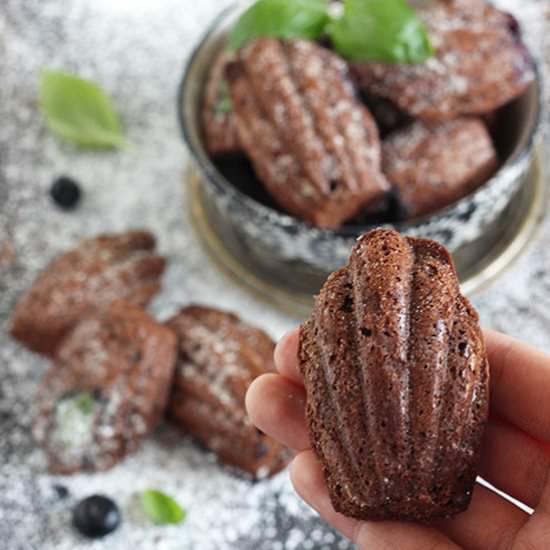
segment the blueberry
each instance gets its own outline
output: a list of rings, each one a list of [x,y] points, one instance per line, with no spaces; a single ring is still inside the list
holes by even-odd
[[[110,498],[100,495],[93,495],[82,500],[78,503],[73,513],[73,523],[77,530],[85,536],[91,538],[100,538],[114,531],[120,523],[121,519],[121,515],[118,506]]]
[[[68,497],[69,496],[69,492],[68,488],[63,485],[59,484],[53,484],[53,489],[59,499],[64,499]]]
[[[75,208],[80,200],[82,192],[78,183],[72,179],[66,176],[61,176],[54,181],[50,190],[50,194],[52,198],[58,206],[66,210],[69,210]]]

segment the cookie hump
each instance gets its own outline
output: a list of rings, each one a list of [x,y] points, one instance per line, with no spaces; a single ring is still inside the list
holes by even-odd
[[[415,217],[429,214],[449,205],[463,197],[487,180],[496,170],[498,166],[497,154],[490,135],[482,119],[473,117],[463,117],[450,121],[435,123],[428,123],[417,121],[402,129],[393,132],[383,143],[383,167],[388,179],[398,192],[402,205],[410,217]]]
[[[117,301],[101,313],[80,322],[61,344],[53,367],[46,373],[37,397],[37,415],[33,429],[34,437],[47,452],[50,471],[59,474],[70,474],[82,471],[96,472],[109,469],[138,448],[145,437],[155,429],[163,417],[168,398],[176,356],[176,340],[172,332],[157,323],[141,308],[123,301]]]
[[[227,67],[226,76],[233,101],[235,121],[241,146],[251,160],[256,173],[276,202],[289,213],[318,226],[336,228],[388,192],[390,187],[381,170],[381,149],[377,127],[369,111],[357,98],[349,76],[347,63],[329,50],[309,41],[260,38],[248,44],[239,51],[238,59]]]
[[[363,236],[352,251],[348,265],[332,274],[322,289],[311,317],[300,329],[299,361],[307,393],[307,421],[313,447],[321,463],[332,502],[336,510],[351,517],[369,520],[397,519],[423,521],[454,516],[468,507],[472,492],[481,439],[488,412],[488,364],[477,314],[466,298],[461,295],[457,276],[448,252],[435,241],[405,237],[392,230],[375,230]]]
[[[257,479],[264,478],[274,474],[285,467],[290,458],[290,453],[286,448],[254,427],[248,418],[245,408],[245,395],[249,386],[256,377],[274,370],[273,358],[274,342],[266,333],[244,322],[231,313],[203,306],[187,306],[166,323],[178,337],[178,358],[169,408],[169,416],[174,424],[184,432],[192,436],[218,455],[221,461],[242,471]]]
[[[417,12],[426,25],[431,40],[436,50],[434,56],[421,64],[392,64],[376,62],[360,62],[352,64],[352,71],[360,86],[371,93],[388,99],[413,117],[428,120],[450,120],[464,114],[484,114],[499,108],[524,93],[535,78],[535,65],[527,49],[521,40],[517,22],[510,14],[500,10],[485,0],[431,0],[420,5]]]
[[[11,335],[31,350],[53,357],[62,340],[80,320],[96,314],[108,307],[114,300],[124,300],[139,306],[146,306],[160,289],[160,279],[165,268],[165,259],[155,254],[155,239],[148,231],[134,230],[118,234],[103,234],[93,238],[84,240],[74,249],[52,260],[43,272],[39,274],[32,286],[19,300],[12,315]]]

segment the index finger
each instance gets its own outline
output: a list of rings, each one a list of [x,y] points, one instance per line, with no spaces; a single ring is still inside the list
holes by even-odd
[[[298,364],[299,327],[297,327],[283,336],[277,345],[275,350],[274,357],[275,364],[278,371],[282,376],[291,380],[298,385],[303,386],[303,378],[300,372]]]
[[[540,440],[550,442],[550,356],[532,347],[509,336],[490,330],[485,330],[485,339],[491,374],[491,410],[499,416]]]

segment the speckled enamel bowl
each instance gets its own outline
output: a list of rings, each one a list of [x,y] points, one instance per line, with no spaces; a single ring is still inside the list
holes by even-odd
[[[229,230],[233,231],[249,253],[264,265],[281,267],[287,264],[291,270],[296,265],[318,271],[329,272],[344,264],[357,237],[374,226],[345,226],[338,230],[321,229],[260,203],[242,192],[223,176],[206,153],[202,140],[200,111],[203,92],[209,69],[217,54],[225,45],[227,34],[244,8],[240,6],[231,6],[218,16],[201,39],[186,64],[178,101],[178,114],[184,138],[210,207]],[[408,235],[436,239],[453,252],[463,245],[479,238],[488,226],[500,216],[526,180],[534,158],[541,117],[541,80],[537,69],[537,78],[526,93],[505,109],[509,120],[509,133],[502,166],[494,176],[469,195],[433,214],[405,222],[393,224],[394,228]]]

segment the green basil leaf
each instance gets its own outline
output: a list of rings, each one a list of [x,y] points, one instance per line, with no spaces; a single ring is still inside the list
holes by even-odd
[[[299,38],[315,40],[322,35],[329,20],[327,8],[327,0],[258,0],[247,10],[241,16],[230,34],[229,41],[229,47],[236,50],[252,39],[263,36],[287,38]]]
[[[174,499],[158,490],[148,489],[143,492],[141,496],[142,505],[148,517],[154,522],[160,524],[179,524],[185,519],[186,513],[178,504]]]
[[[97,85],[91,82],[60,71],[43,70],[41,75],[40,88],[40,106],[48,128],[61,139],[82,148],[121,148],[127,145],[122,133],[119,118],[110,100]]]
[[[78,411],[84,415],[89,415],[93,412],[95,404],[95,400],[91,393],[87,392],[81,392],[73,397],[73,405]]]
[[[421,63],[434,54],[425,25],[405,0],[344,0],[343,15],[329,23],[328,32],[335,48],[340,54],[349,59],[404,63]]]
[[[215,114],[225,114],[230,113],[233,109],[233,105],[228,85],[225,79],[222,79],[219,85],[216,103],[214,107]]]

